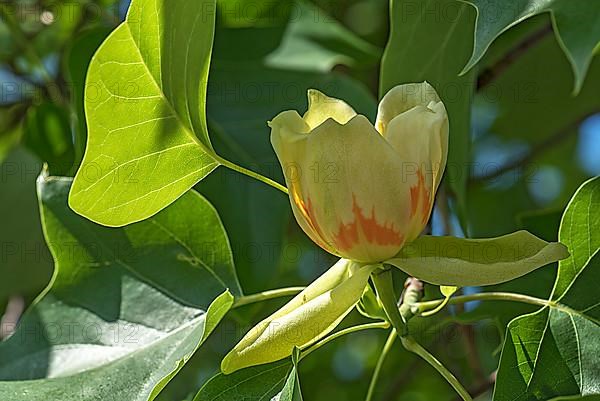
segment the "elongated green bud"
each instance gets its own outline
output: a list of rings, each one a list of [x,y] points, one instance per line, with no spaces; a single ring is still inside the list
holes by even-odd
[[[288,303],[272,315],[259,323],[251,330],[245,336],[223,360],[221,366],[223,373],[228,374],[246,367],[272,362],[290,356],[295,347],[303,348],[319,340],[332,331],[357,303],[363,293],[370,274],[377,266],[358,267],[354,262],[342,259]]]

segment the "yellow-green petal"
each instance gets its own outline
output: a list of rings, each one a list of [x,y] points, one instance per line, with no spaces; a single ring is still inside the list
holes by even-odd
[[[363,293],[371,273],[377,266],[357,267],[355,263],[343,259],[291,301],[273,315],[261,322],[246,335],[222,361],[221,368],[224,374],[228,374],[243,368],[276,361],[291,355],[295,347],[303,348],[319,340],[332,331],[351,310],[359,300]],[[353,274],[348,277],[352,269]]]

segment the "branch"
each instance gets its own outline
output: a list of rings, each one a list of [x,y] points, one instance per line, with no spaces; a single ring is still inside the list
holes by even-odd
[[[496,170],[486,175],[471,178],[470,183],[471,184],[479,183],[497,178],[517,168],[525,166],[545,151],[559,144],[570,137],[569,136],[577,132],[576,128],[586,119],[590,116],[596,113],[596,111],[585,114],[554,134],[548,137],[533,147],[530,152],[520,158],[508,163]]]
[[[479,74],[477,81],[477,91],[481,91],[492,83],[520,57],[524,54],[531,48],[537,44],[549,34],[552,32],[552,26],[548,24],[533,33],[517,44],[517,46],[510,50],[498,61],[493,65],[483,70],[481,74]]]
[[[488,391],[493,388],[496,380],[496,372],[493,372],[486,380],[477,386],[471,389],[469,392],[475,398],[479,397]],[[451,401],[463,401],[459,396]]]

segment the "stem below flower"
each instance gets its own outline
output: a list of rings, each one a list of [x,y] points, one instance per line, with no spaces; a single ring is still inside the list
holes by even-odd
[[[383,363],[387,355],[391,349],[397,337],[396,330],[392,329],[383,348],[378,360],[370,382],[368,392],[365,401],[371,401],[373,396]]]
[[[461,397],[465,401],[473,401],[471,396],[454,375],[436,358],[418,343],[410,336],[401,337],[401,342],[405,349],[418,355],[438,371],[455,390]]]
[[[400,336],[403,336],[407,334],[407,327],[399,311],[397,301],[397,296],[396,296],[393,284],[393,278],[391,269],[386,269],[386,270],[374,272],[371,276],[378,296],[382,304],[384,310],[390,322]]]

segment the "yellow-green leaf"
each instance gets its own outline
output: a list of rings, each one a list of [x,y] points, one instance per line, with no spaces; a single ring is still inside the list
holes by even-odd
[[[170,204],[217,167],[208,135],[205,112],[206,87],[214,33],[215,0],[183,0],[168,4],[163,0],[133,0],[127,18],[103,43],[93,58],[89,68],[86,84],[85,107],[88,130],[87,150],[70,194],[70,206],[78,213],[96,222],[109,226],[121,226],[148,218]]]

